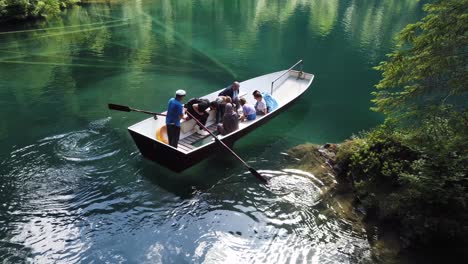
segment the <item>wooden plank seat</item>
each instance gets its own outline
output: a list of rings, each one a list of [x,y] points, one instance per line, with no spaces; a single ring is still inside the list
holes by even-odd
[[[194,144],[208,137],[211,137],[211,135],[208,135],[204,136],[197,133],[193,133],[193,134],[180,140],[179,141],[178,148],[179,148],[185,151],[189,151],[196,148],[196,146],[194,146]],[[207,127],[212,133],[216,134],[217,129],[216,124],[213,124]]]
[[[208,137],[212,137],[210,135],[204,136],[200,135],[196,133],[191,134],[191,135],[184,138],[180,139],[178,144],[178,148],[186,152],[188,152],[198,147],[195,144]],[[191,131],[196,124],[193,120],[185,121],[185,120],[181,122],[181,128],[183,133],[188,133],[186,132]],[[207,127],[210,131],[216,135],[217,133],[217,127],[215,123],[214,123]],[[208,120],[214,121],[213,120],[215,119],[216,111],[210,110]],[[247,95],[247,93],[243,93],[238,96],[239,98],[243,97]],[[242,111],[242,108],[239,109]]]

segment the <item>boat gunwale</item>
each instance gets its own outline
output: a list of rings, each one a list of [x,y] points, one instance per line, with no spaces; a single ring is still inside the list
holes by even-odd
[[[222,141],[227,140],[232,136],[257,123],[278,111],[282,108],[287,105],[292,101],[293,101],[307,91],[314,79],[315,75],[311,73],[303,72],[302,70],[303,74],[307,74],[311,76],[311,77],[307,84],[305,89],[299,93],[290,100],[269,113],[268,113],[260,118],[254,120],[245,126],[241,129],[239,129],[221,137],[217,138]],[[217,142],[214,140],[192,149],[188,151],[184,151],[180,148],[176,148],[168,144],[159,141],[143,133],[141,133],[133,128],[134,127],[146,121],[150,118],[147,118],[134,124],[128,127],[127,129],[133,132],[145,137],[149,139],[153,142],[169,147],[175,150],[180,154],[187,156],[191,155],[195,152],[207,147]],[[270,73],[245,80],[244,82],[258,78],[264,77],[271,74],[280,73],[286,71],[284,70],[276,72]],[[302,71],[293,70],[289,71],[291,77],[291,73],[299,73]],[[223,90],[222,89],[219,90],[212,93],[215,93]],[[166,113],[166,111],[161,113]],[[208,95],[204,95],[203,97]],[[202,140],[206,138],[200,139]]]

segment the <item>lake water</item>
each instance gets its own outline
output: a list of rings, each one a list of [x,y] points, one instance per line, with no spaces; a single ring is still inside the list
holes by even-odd
[[[371,69],[391,51],[395,34],[407,24],[420,19],[422,3],[414,0],[310,0],[203,0],[199,1],[139,0],[81,6],[65,11],[63,17],[40,22],[0,27],[0,257],[4,262],[105,263],[199,263],[203,262],[250,263],[355,263],[369,259],[369,245],[365,232],[354,232],[350,222],[322,213],[328,206],[320,197],[319,184],[310,174],[297,170],[285,153],[290,147],[303,143],[339,142],[353,134],[379,124],[383,117],[370,111],[370,94],[380,75]],[[126,130],[127,126],[148,117],[138,113],[110,112],[106,104],[112,102],[152,111],[163,111],[176,89],[186,89],[190,98],[200,96],[226,86],[234,80],[243,80],[287,68],[300,59],[304,60],[304,70],[315,74],[316,78],[308,92],[288,110],[238,142],[234,151],[271,179],[271,185],[263,186],[227,153],[222,153],[180,174],[176,174],[142,158]]]

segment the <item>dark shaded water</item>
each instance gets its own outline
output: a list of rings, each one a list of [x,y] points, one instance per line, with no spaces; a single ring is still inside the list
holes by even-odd
[[[352,231],[351,223],[322,213],[328,205],[320,199],[319,183],[312,175],[294,169],[285,151],[296,144],[337,142],[381,122],[381,117],[369,111],[372,88],[380,76],[371,69],[391,51],[393,37],[403,26],[420,18],[420,4],[413,0],[357,1],[320,0],[306,1],[218,1],[214,0],[192,1],[147,0],[108,4],[94,4],[67,10],[63,18],[21,26],[0,26],[0,102],[2,106],[0,126],[0,259],[10,262],[152,262],[183,262],[348,263],[362,262],[369,257],[369,247],[365,233]],[[235,150],[250,163],[271,178],[270,186],[262,186],[227,154],[215,157],[181,174],[175,174],[142,158],[127,133],[126,127],[146,117],[140,114],[111,112],[105,108],[108,102],[121,103],[148,110],[161,111],[175,90],[185,88],[193,98],[225,86],[234,79],[242,80],[286,68],[301,58],[305,60],[305,71],[314,73],[316,78],[309,92],[289,110],[236,144]]]

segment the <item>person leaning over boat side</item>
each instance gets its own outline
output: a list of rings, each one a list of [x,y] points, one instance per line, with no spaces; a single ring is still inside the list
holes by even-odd
[[[222,117],[224,116],[225,108],[225,107],[227,103],[231,103],[232,101],[230,96],[218,96],[216,100],[217,104],[216,119],[216,123],[218,123],[222,121]]]
[[[166,120],[167,133],[169,142],[169,146],[170,145],[174,147],[177,148],[180,135],[180,119],[184,118],[183,104],[181,103],[187,93],[183,90],[176,90],[175,97],[170,99],[168,103],[168,106]]]
[[[239,107],[239,98],[238,98],[240,86],[239,82],[235,81],[234,80],[233,84],[223,89],[218,95],[219,96],[227,96],[231,97],[232,101],[232,105],[233,103],[235,107],[237,110]]]
[[[242,116],[240,117],[241,121],[250,120],[255,120],[256,118],[256,111],[254,107],[246,102],[246,99],[242,97],[239,100],[240,105],[242,106],[243,112]]]
[[[209,116],[209,112],[207,110],[209,107],[211,111],[212,110],[216,110],[218,104],[214,101],[211,102],[207,99],[192,98],[188,101],[186,105],[187,111],[191,114],[199,121],[204,125],[205,125]],[[203,129],[200,125],[196,125],[195,128],[196,133],[197,133],[204,136],[208,135],[209,133]],[[187,116],[186,120],[190,120],[192,118]]]
[[[236,111],[233,110],[233,107],[231,103],[227,103],[225,109],[225,111],[222,124],[218,124],[217,127],[218,132],[222,135],[226,135],[230,133],[239,129],[239,117]]]

